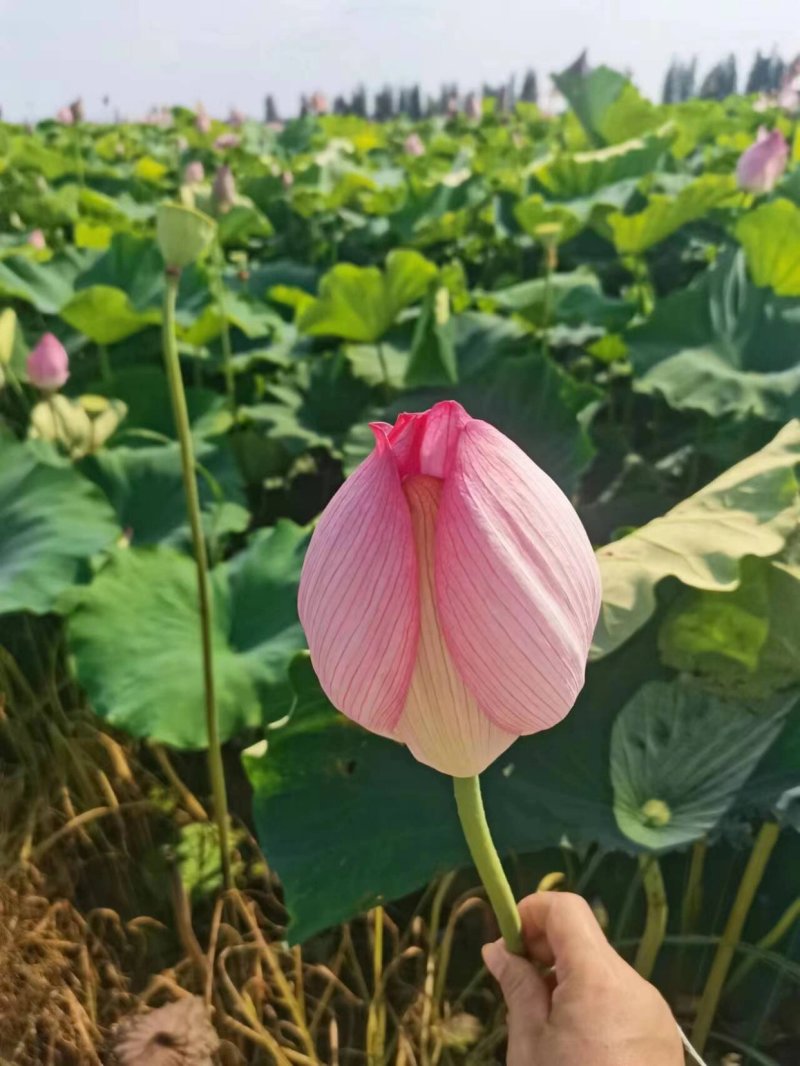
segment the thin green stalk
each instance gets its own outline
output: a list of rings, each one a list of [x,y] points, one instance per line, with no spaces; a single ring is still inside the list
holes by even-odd
[[[516,902],[491,837],[483,805],[478,775],[471,777],[453,777],[455,796],[459,817],[470,852],[495,914],[507,949],[516,954],[524,954],[520,918]]]
[[[223,275],[224,257],[221,246],[217,243],[214,267],[212,271],[214,294],[221,323],[221,332],[220,337],[223,356],[223,372],[225,383],[226,394],[232,412],[236,411],[236,402],[235,379],[230,331],[225,304],[225,291]]]
[[[110,360],[107,349],[105,345],[99,345],[98,350],[101,378],[104,384],[111,384],[113,377]]]
[[[692,850],[689,871],[683,901],[681,916],[681,933],[686,934],[693,933],[697,927],[702,908],[703,896],[703,878],[705,862],[708,846],[707,838],[703,837],[694,843]]]
[[[388,366],[382,342],[379,342],[376,347],[377,349],[377,355],[382,374],[384,387],[384,397],[387,403],[391,397],[391,386]]]
[[[800,920],[800,898],[797,898],[787,909],[778,921],[755,945],[760,950],[768,951],[777,945],[790,930],[794,924]],[[750,956],[743,961],[731,977],[725,988],[725,996],[733,991],[756,964],[760,960],[755,956]]]
[[[639,861],[647,904],[645,929],[639,945],[634,965],[637,972],[646,979],[650,978],[665,937],[668,917],[668,902],[660,865],[655,855],[639,855]]]
[[[218,828],[223,880],[226,889],[232,887],[226,789],[215,698],[212,640],[212,605],[205,539],[203,533],[190,424],[175,335],[175,313],[179,274],[167,271],[164,306],[163,335],[164,358],[174,418],[180,447],[183,483],[196,567],[201,635],[206,724],[208,739],[208,761],[216,823]]]
[[[699,1005],[692,1035],[692,1041],[698,1052],[702,1055],[715,1016],[721,993],[750,909],[770,857],[779,837],[780,829],[776,822],[768,822],[763,825],[754,844],[725,928],[714,958]]]

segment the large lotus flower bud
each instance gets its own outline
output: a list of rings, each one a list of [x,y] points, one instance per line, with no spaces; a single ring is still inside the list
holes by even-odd
[[[217,170],[212,187],[212,197],[218,209],[223,212],[229,209],[235,203],[236,192],[235,181],[231,167],[224,165]]]
[[[407,136],[404,142],[404,152],[408,155],[415,157],[421,156],[425,154],[425,147],[423,142],[418,133],[414,132]]]
[[[27,375],[30,383],[43,391],[55,391],[64,385],[69,377],[69,357],[61,342],[51,333],[45,333],[27,358]]]
[[[183,180],[186,185],[197,184],[203,182],[205,175],[203,164],[197,160],[193,160],[188,163],[184,169]]]
[[[767,131],[761,127],[755,143],[742,154],[737,165],[737,178],[739,186],[743,189],[755,193],[766,193],[773,189],[785,170],[788,158],[789,147],[784,136],[780,130]]]
[[[320,684],[336,707],[366,728],[405,743],[417,759],[457,778],[479,773],[521,736],[552,727],[569,712],[583,684],[586,659],[600,606],[600,578],[591,545],[572,506],[554,482],[512,442],[488,423],[471,418],[457,402],[442,402],[423,414],[402,414],[394,425],[372,424],[377,446],[332,499],[319,521],[307,553],[300,582],[299,612]]]

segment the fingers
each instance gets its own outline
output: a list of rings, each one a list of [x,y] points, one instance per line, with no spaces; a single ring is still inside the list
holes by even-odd
[[[547,1019],[550,1008],[550,996],[548,988],[532,963],[528,959],[509,953],[501,939],[483,946],[482,952],[485,965],[500,986],[509,1011],[509,1044],[519,1041],[528,1042],[531,1037]]]
[[[581,973],[595,966],[607,967],[609,954],[616,957],[588,904],[582,897],[570,893],[540,892],[527,897],[519,904],[524,940],[529,957],[545,966],[555,966],[557,979],[560,983],[571,974]]]

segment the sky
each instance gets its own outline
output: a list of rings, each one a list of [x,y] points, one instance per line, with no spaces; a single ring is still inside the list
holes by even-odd
[[[111,117],[115,108],[126,117],[139,117],[153,104],[194,104],[201,99],[212,114],[224,116],[232,105],[260,117],[265,94],[270,91],[285,110],[293,114],[302,91],[348,92],[362,82],[370,89],[417,82],[434,93],[442,82],[457,81],[463,90],[499,82],[532,66],[541,78],[568,65],[585,46],[591,62],[631,70],[642,91],[657,96],[671,56],[698,56],[701,72],[732,51],[746,71],[757,48],[768,51],[777,46],[786,59],[800,51],[800,22],[796,0],[557,0],[547,4],[529,0],[0,0],[0,103],[5,118],[16,121],[44,117],[76,97],[83,96],[89,118]]]

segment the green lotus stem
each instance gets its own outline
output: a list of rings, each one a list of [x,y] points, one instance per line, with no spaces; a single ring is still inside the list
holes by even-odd
[[[714,958],[699,1005],[692,1035],[692,1042],[697,1050],[702,1055],[709,1035],[724,984],[745,924],[752,903],[770,857],[779,837],[780,829],[776,822],[767,822],[762,827],[755,841],[725,928]]]
[[[384,390],[384,395],[387,403],[391,396],[391,386],[388,367],[382,342],[380,342],[376,345],[377,351],[377,355],[383,378]]]
[[[214,268],[212,270],[214,294],[221,322],[221,331],[220,338],[223,356],[223,372],[227,397],[232,413],[236,410],[235,378],[233,364],[233,357],[229,325],[226,312],[225,301],[225,291],[223,274],[224,256],[221,246],[217,240]]]
[[[470,777],[454,777],[454,791],[459,816],[468,847],[495,914],[506,946],[510,952],[520,955],[524,954],[520,918],[516,902],[491,837],[485,814],[481,793],[479,776]]]
[[[228,824],[228,807],[215,697],[212,632],[212,605],[206,545],[202,525],[190,423],[177,348],[175,329],[175,312],[179,278],[179,272],[167,270],[163,323],[163,345],[165,365],[174,417],[180,447],[183,483],[196,567],[201,635],[205,711],[208,742],[208,761],[215,819],[218,829],[223,882],[226,889],[232,886]]]
[[[98,345],[99,363],[102,381],[106,384],[111,384],[113,377],[112,371],[107,349],[105,345]]]
[[[645,929],[639,945],[634,965],[637,972],[645,979],[649,979],[654,969],[657,958],[665,938],[668,918],[668,902],[662,874],[659,862],[655,855],[639,855],[639,862],[647,905]]]
[[[695,842],[692,849],[691,859],[688,877],[683,899],[681,918],[681,933],[686,934],[693,932],[697,925],[702,908],[703,896],[703,879],[705,860],[708,847],[707,839],[703,837]]]
[[[786,910],[775,925],[755,944],[756,948],[763,951],[769,951],[778,944],[800,918],[800,898],[797,898]],[[750,956],[742,961],[729,980],[725,988],[726,995],[738,986],[759,960],[757,956]]]

